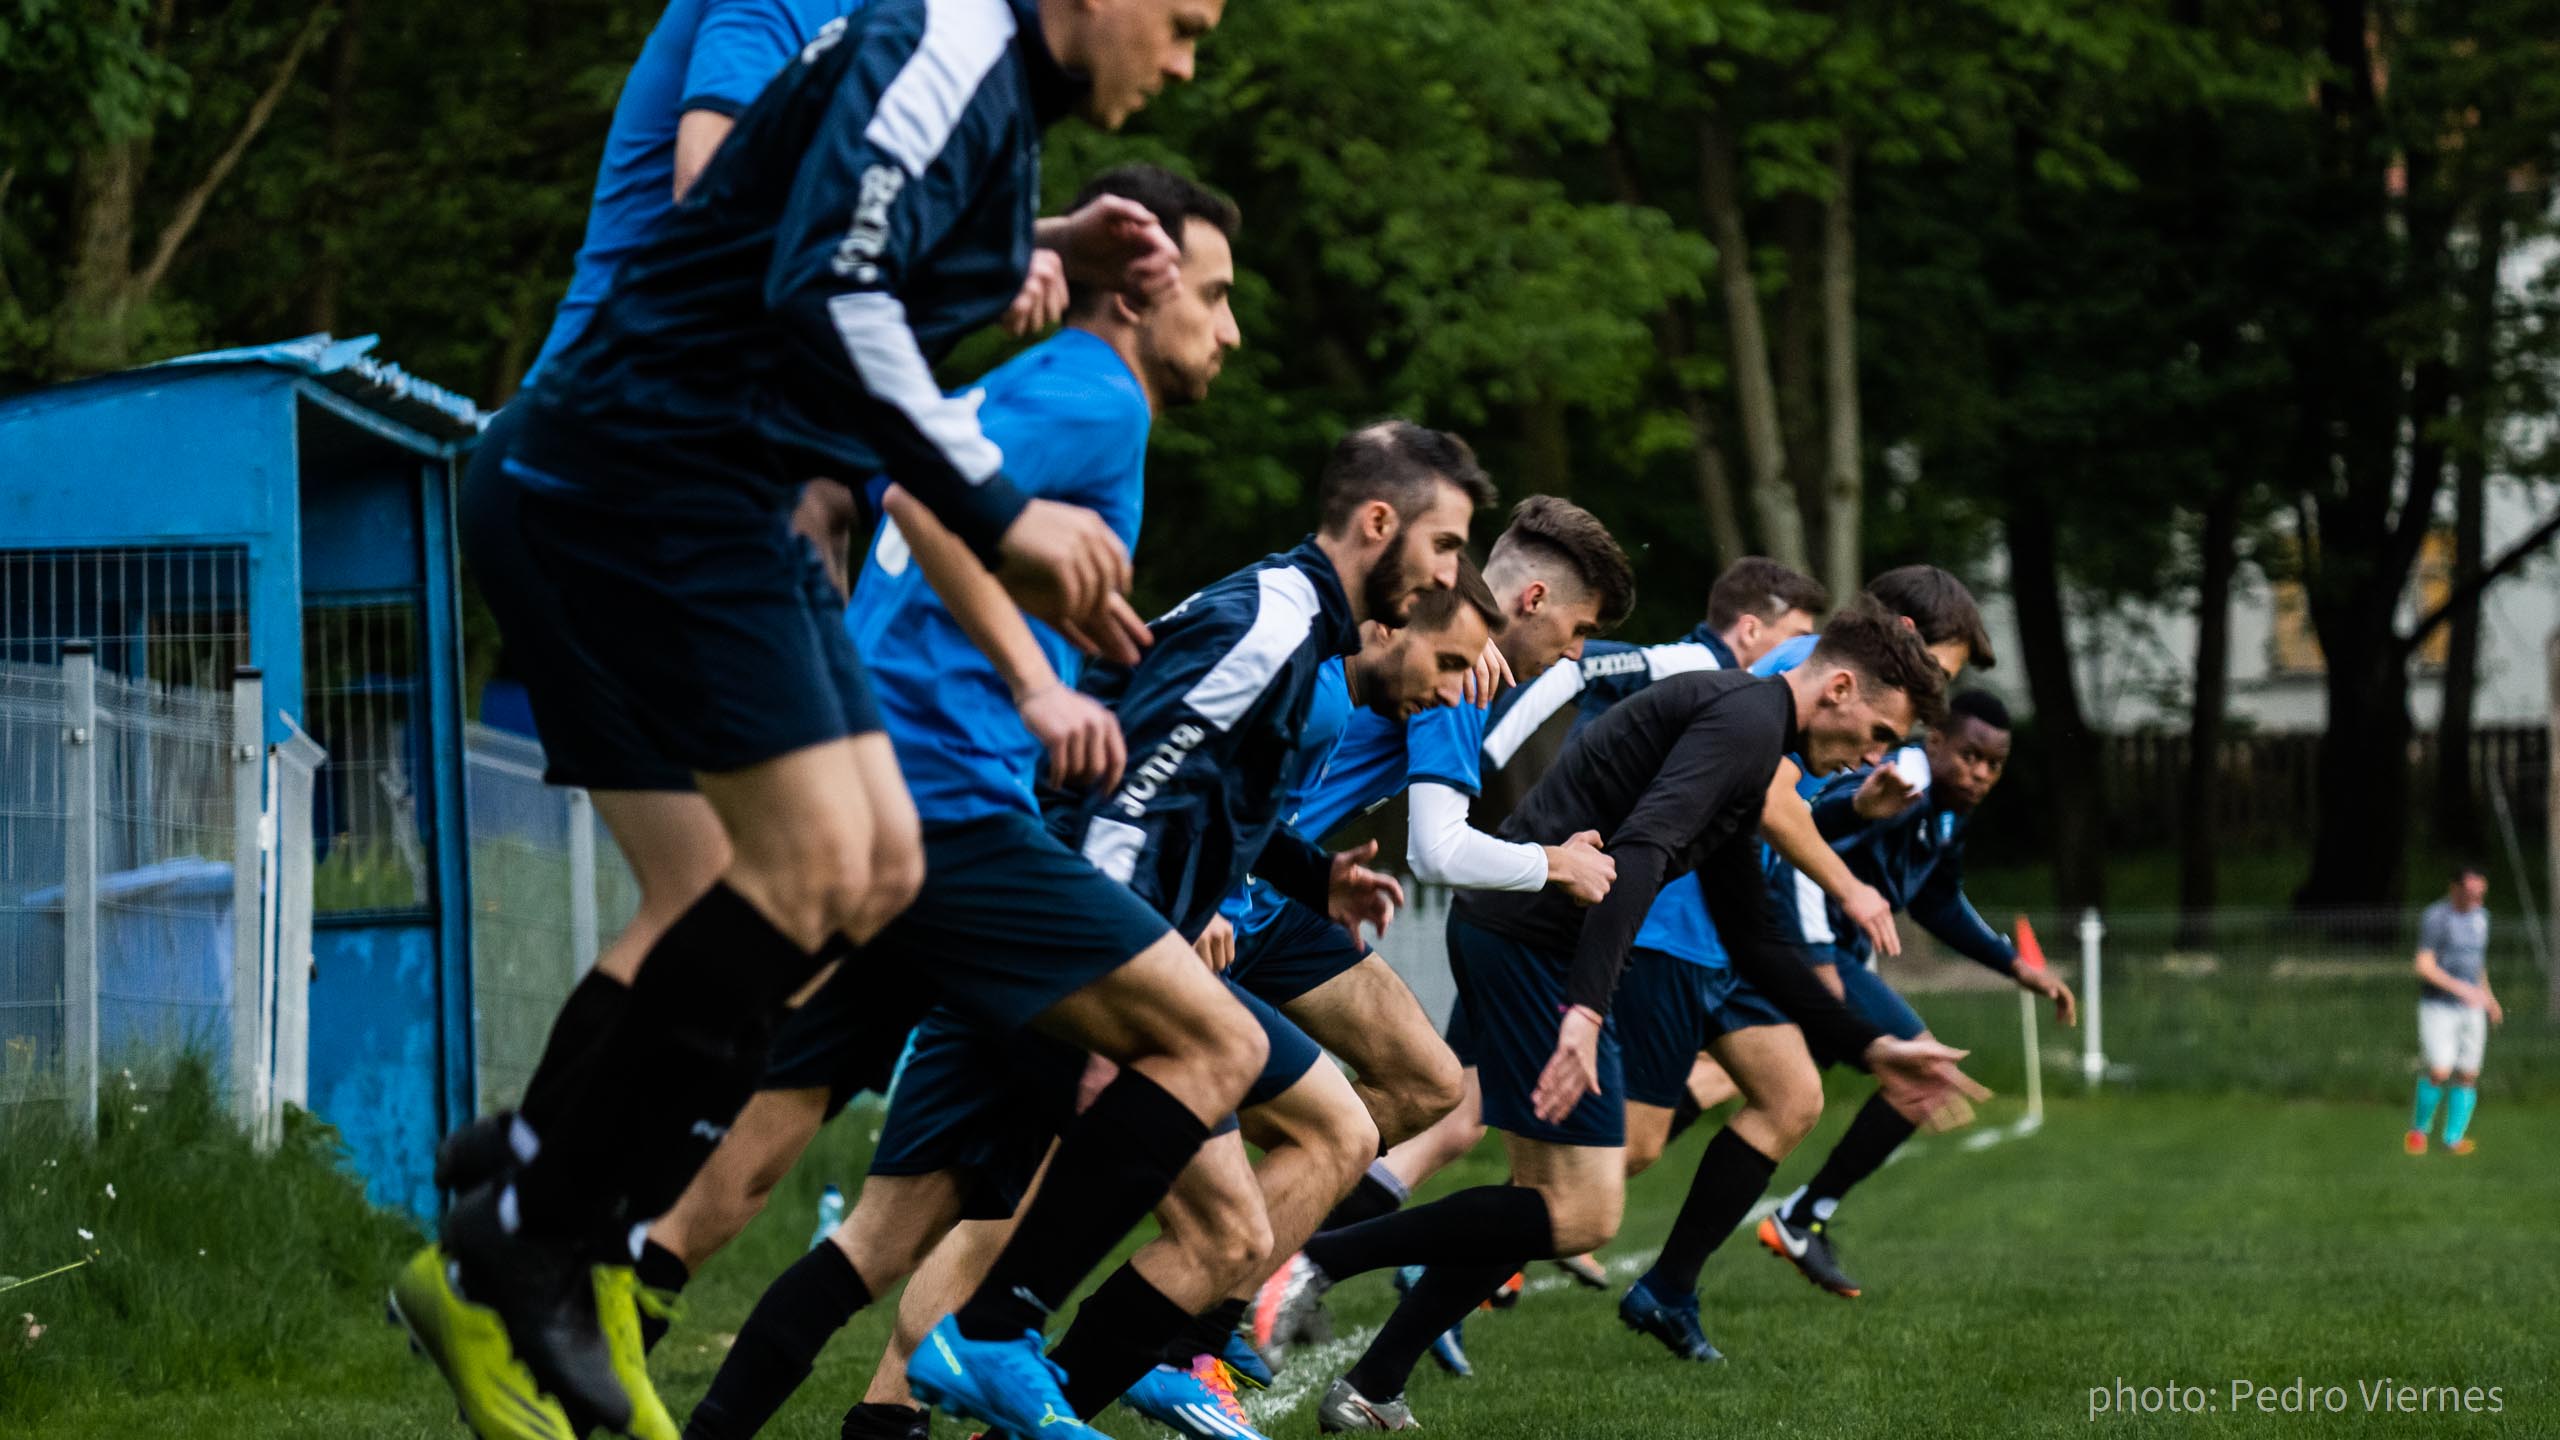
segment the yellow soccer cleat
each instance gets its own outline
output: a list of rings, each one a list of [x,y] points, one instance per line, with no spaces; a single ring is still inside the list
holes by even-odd
[[[560,1404],[540,1391],[531,1374],[514,1353],[495,1312],[465,1300],[454,1288],[446,1259],[438,1246],[430,1245],[417,1252],[396,1278],[390,1292],[390,1308],[421,1352],[436,1364],[454,1393],[465,1424],[484,1440],[580,1440]]]
[[[680,1430],[656,1392],[646,1369],[646,1350],[639,1321],[644,1307],[661,1318],[673,1319],[672,1299],[641,1284],[629,1265],[598,1265],[593,1268],[596,1314],[612,1358],[613,1370],[631,1401],[631,1413],[626,1432],[633,1440],[680,1440]]]

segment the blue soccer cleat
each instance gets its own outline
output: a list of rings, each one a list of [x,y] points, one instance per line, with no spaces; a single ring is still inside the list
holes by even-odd
[[[1726,1357],[1703,1335],[1697,1298],[1692,1294],[1676,1302],[1666,1302],[1656,1297],[1641,1279],[1623,1296],[1619,1306],[1619,1318],[1628,1329],[1656,1338],[1678,1358],[1696,1362],[1720,1362]]]
[[[1123,1394],[1121,1404],[1191,1440],[1267,1440],[1253,1425],[1231,1387],[1221,1392],[1201,1372],[1217,1375],[1220,1363],[1213,1357],[1203,1357],[1202,1365],[1188,1372],[1159,1364]]]
[[[916,1398],[957,1418],[982,1421],[994,1432],[1034,1440],[1110,1440],[1077,1417],[1061,1392],[1064,1372],[1044,1354],[1040,1333],[1029,1329],[1018,1339],[976,1342],[961,1335],[954,1317],[946,1317],[930,1331],[909,1361],[908,1386]]]
[[[1269,1389],[1276,1376],[1268,1361],[1254,1346],[1251,1340],[1240,1332],[1232,1332],[1228,1337],[1218,1356],[1240,1382],[1255,1390]]]

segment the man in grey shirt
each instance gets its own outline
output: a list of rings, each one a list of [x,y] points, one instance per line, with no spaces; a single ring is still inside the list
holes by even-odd
[[[2454,875],[2447,897],[2430,904],[2422,914],[2414,969],[2420,978],[2419,1033],[2427,1073],[2418,1082],[2413,1123],[2403,1145],[2409,1155],[2423,1155],[2440,1101],[2447,1101],[2443,1142],[2451,1154],[2468,1155],[2476,1148],[2466,1132],[2477,1103],[2477,1078],[2482,1065],[2488,1025],[2503,1022],[2503,1011],[2488,984],[2486,973],[2487,913],[2485,909],[2486,877],[2477,867],[2465,866]]]

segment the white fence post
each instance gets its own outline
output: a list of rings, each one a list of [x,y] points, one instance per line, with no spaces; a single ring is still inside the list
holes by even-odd
[[[308,1060],[309,1017],[308,990],[313,966],[312,931],[314,848],[312,817],[314,772],[326,758],[326,751],[287,717],[288,738],[272,749],[269,825],[275,857],[273,895],[276,988],[274,1080],[265,1128],[269,1145],[280,1139],[284,1105],[309,1109]]]
[[[2022,989],[2019,993],[2023,1044],[2025,1061],[2026,1122],[2029,1128],[2041,1125],[2043,1114],[2040,1041],[2038,1019],[2039,997]]]
[[[232,741],[229,754],[233,791],[233,943],[229,1079],[234,1120],[253,1134],[261,1121],[259,1080],[265,1055],[262,968],[263,841],[261,837],[263,766],[263,682],[257,666],[236,667],[232,680]]]
[[[2083,1041],[2082,1067],[2086,1083],[2093,1087],[2102,1082],[2107,1071],[2102,1035],[2102,1002],[2101,951],[2105,928],[2098,910],[2093,907],[2084,910],[2079,926],[2083,964],[2081,1000]]]
[[[570,788],[566,793],[568,871],[570,888],[569,905],[571,948],[570,978],[573,985],[582,979],[597,959],[599,941],[594,810],[589,793],[583,788]]]
[[[63,762],[65,882],[63,892],[63,1064],[71,1119],[79,1136],[95,1139],[98,1119],[99,1054],[98,725],[95,660],[92,643],[81,641],[63,644],[65,749]]]

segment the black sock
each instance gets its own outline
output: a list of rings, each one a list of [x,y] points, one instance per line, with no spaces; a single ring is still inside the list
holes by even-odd
[[[1342,1229],[1395,1212],[1406,1202],[1410,1194],[1381,1163],[1373,1162],[1348,1195],[1339,1202],[1318,1227],[1318,1233]]]
[[[1707,1258],[1747,1214],[1752,1204],[1766,1190],[1777,1165],[1728,1128],[1720,1129],[1707,1145],[1686,1198],[1653,1266],[1641,1282],[1658,1298],[1670,1302],[1694,1293],[1698,1276]]]
[[[1828,1220],[1828,1210],[1817,1208],[1820,1201],[1836,1202],[1861,1180],[1874,1173],[1916,1129],[1916,1125],[1891,1107],[1879,1093],[1865,1103],[1829,1154],[1823,1165],[1791,1206],[1786,1220],[1798,1226],[1817,1218]]]
[[[928,1412],[919,1407],[886,1403],[862,1402],[849,1409],[842,1424],[840,1440],[928,1440],[930,1425]]]
[[[982,1285],[955,1314],[957,1329],[972,1340],[1001,1340],[1037,1330],[1083,1279],[1162,1199],[1207,1138],[1210,1127],[1138,1069],[1126,1068],[1068,1128],[1051,1160],[1047,1175]]]
[[[1332,1281],[1394,1265],[1472,1264],[1493,1255],[1548,1259],[1556,1257],[1549,1207],[1540,1191],[1521,1186],[1495,1185],[1470,1189],[1336,1232],[1315,1236],[1302,1251]]]
[[[1665,1142],[1666,1147],[1677,1140],[1702,1117],[1704,1111],[1695,1098],[1684,1086],[1674,1109]]]
[[[690,1280],[690,1271],[680,1257],[653,1240],[647,1240],[634,1265],[636,1277],[644,1286],[671,1293],[680,1293]],[[644,1308],[640,1315],[640,1327],[645,1353],[654,1350],[669,1330],[672,1322]]]
[[[1199,1355],[1219,1356],[1241,1322],[1251,1302],[1240,1298],[1229,1298],[1193,1316],[1165,1348],[1161,1356],[1162,1362],[1178,1368],[1186,1368]]]
[[[600,970],[590,969],[570,992],[549,1033],[542,1054],[526,1086],[520,1108],[540,1112],[551,1109],[561,1086],[575,1083],[581,1069],[624,1014],[632,992],[629,985]]]
[[[1193,1319],[1189,1312],[1147,1282],[1132,1266],[1124,1263],[1083,1302],[1066,1332],[1048,1355],[1067,1374],[1062,1393],[1078,1417],[1090,1418],[1112,1403],[1158,1362],[1169,1341]]]
[[[1378,1401],[1392,1398],[1404,1392],[1413,1368],[1435,1339],[1462,1320],[1533,1257],[1517,1256],[1490,1263],[1482,1261],[1433,1265],[1399,1303],[1365,1353],[1344,1378],[1363,1396]]]
[[[518,1224],[530,1232],[584,1240],[671,1207],[761,1079],[766,1039],[785,999],[803,984],[820,957],[801,950],[727,885],[719,883],[675,921],[648,953],[617,1023],[541,1097],[529,1093],[520,1114],[537,1139],[538,1151],[515,1179]]]
[[[822,1347],[851,1317],[871,1302],[870,1292],[842,1249],[832,1242],[819,1244],[783,1272],[756,1303],[706,1394],[684,1427],[687,1440],[725,1440],[754,1435],[808,1376]]]

